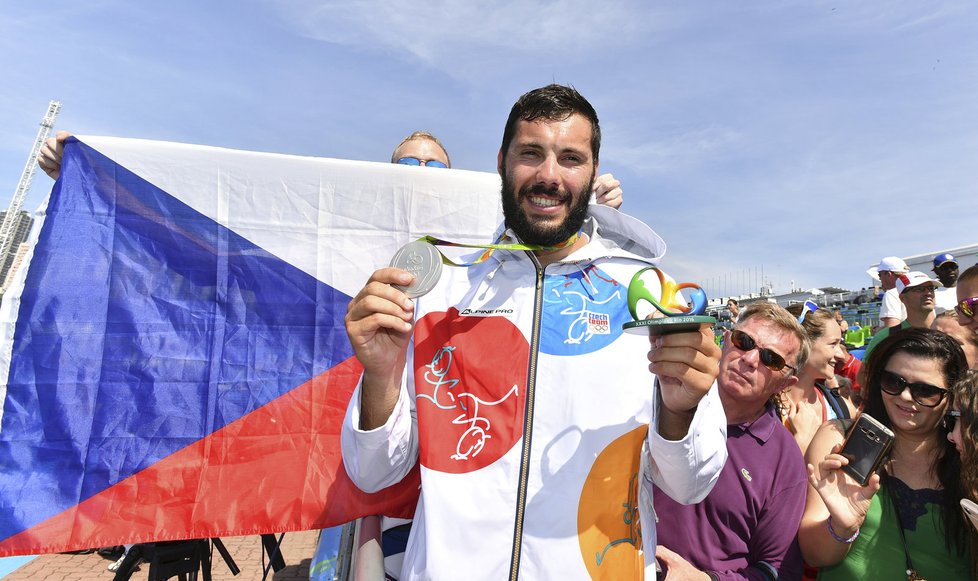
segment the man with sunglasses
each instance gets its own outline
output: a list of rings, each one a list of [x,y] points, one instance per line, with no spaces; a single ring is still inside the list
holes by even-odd
[[[876,333],[868,346],[862,360],[866,360],[879,343],[894,331],[910,328],[930,328],[935,318],[935,291],[942,285],[939,281],[931,278],[919,271],[912,271],[896,276],[895,289],[906,312],[906,319],[897,326],[885,328]]]
[[[436,168],[451,168],[451,161],[446,148],[436,136],[426,131],[415,131],[400,142],[393,152],[391,158],[391,163],[406,165],[422,166]]]
[[[805,365],[810,348],[807,336],[795,318],[777,304],[757,302],[745,308],[733,330],[727,333],[719,365],[718,388],[726,416],[728,460],[715,487],[703,502],[693,506],[683,506],[661,494],[654,495],[656,513],[668,526],[660,529],[657,557],[669,570],[669,577],[694,578],[705,573],[713,578],[767,578],[796,579],[801,577],[802,560],[796,537],[806,501],[807,474],[800,450],[791,434],[781,424],[771,397],[797,382],[796,370]]]
[[[942,288],[937,289],[935,298],[936,310],[937,314],[953,310],[957,303],[956,296],[956,285],[959,274],[959,266],[954,256],[949,253],[941,253],[934,257],[933,262],[933,271],[942,285]]]
[[[957,292],[957,304],[955,308],[958,318],[960,324],[974,332],[978,333],[978,264],[970,267],[963,272],[958,279],[956,288]]]

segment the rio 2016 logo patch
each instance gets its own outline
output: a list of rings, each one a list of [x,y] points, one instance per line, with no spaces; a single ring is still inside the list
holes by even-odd
[[[529,345],[520,330],[505,317],[461,316],[457,309],[451,308],[446,312],[430,313],[418,320],[415,336],[414,371],[420,446],[420,461],[425,467],[442,472],[459,474],[475,471],[498,460],[516,444],[523,432]]]
[[[622,334],[622,325],[631,320],[627,307],[627,288],[592,265],[581,271],[568,275],[548,275],[545,281],[543,322],[541,332],[541,352],[562,356],[594,352],[609,345]]]

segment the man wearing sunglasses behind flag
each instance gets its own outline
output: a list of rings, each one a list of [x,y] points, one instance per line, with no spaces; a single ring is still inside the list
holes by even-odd
[[[733,330],[727,333],[719,365],[718,390],[726,416],[728,458],[717,484],[705,500],[696,505],[683,506],[662,494],[654,494],[655,509],[660,521],[669,524],[659,530],[657,556],[671,576],[684,579],[702,577],[704,572],[723,579],[798,579],[802,572],[802,559],[796,538],[806,501],[807,473],[799,448],[790,432],[782,427],[771,396],[797,383],[796,371],[805,365],[810,351],[809,339],[795,317],[776,304],[756,301],[743,311]]]
[[[652,338],[623,333],[622,325],[629,320],[626,286],[635,272],[658,261],[665,249],[662,240],[644,224],[601,205],[588,205],[598,166],[600,134],[596,112],[580,94],[568,87],[552,85],[523,94],[510,112],[497,160],[505,220],[491,252],[475,251],[468,267],[445,266],[428,293],[414,301],[402,289],[418,281],[404,269],[378,269],[348,306],[346,332],[365,371],[349,407],[342,434],[345,469],[363,490],[378,490],[399,481],[420,462],[421,495],[400,578],[561,579],[655,577],[655,522],[651,496],[652,483],[682,502],[697,502],[709,492],[726,458],[724,416],[714,384],[719,354],[709,327]]]

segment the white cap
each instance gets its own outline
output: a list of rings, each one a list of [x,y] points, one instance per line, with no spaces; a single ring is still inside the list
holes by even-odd
[[[876,280],[879,280],[879,271],[889,271],[897,274],[909,272],[909,268],[905,261],[895,256],[890,256],[888,257],[884,257],[877,266],[871,268],[866,271],[869,276]]]
[[[898,274],[896,282],[896,287],[898,294],[902,294],[906,289],[916,287],[930,282],[935,289],[943,285],[938,280],[932,279],[922,272],[916,271],[912,271],[904,274]]]

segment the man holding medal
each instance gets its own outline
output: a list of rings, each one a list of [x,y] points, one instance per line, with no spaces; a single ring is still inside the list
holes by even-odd
[[[343,426],[344,463],[352,480],[369,492],[397,483],[420,461],[423,488],[400,578],[454,578],[464,571],[479,578],[624,578],[655,575],[655,521],[650,497],[653,483],[679,502],[697,502],[711,490],[726,457],[724,412],[714,388],[719,354],[710,328],[646,338],[621,332],[628,320],[627,283],[635,272],[658,261],[666,249],[663,241],[643,223],[608,208],[588,203],[598,167],[600,131],[593,107],[572,88],[552,85],[526,93],[512,108],[498,156],[505,224],[496,242],[466,267],[445,266],[439,278],[389,267],[377,270],[348,307],[347,332],[364,372]],[[404,262],[413,269],[426,260]],[[416,288],[419,279],[432,288]]]

